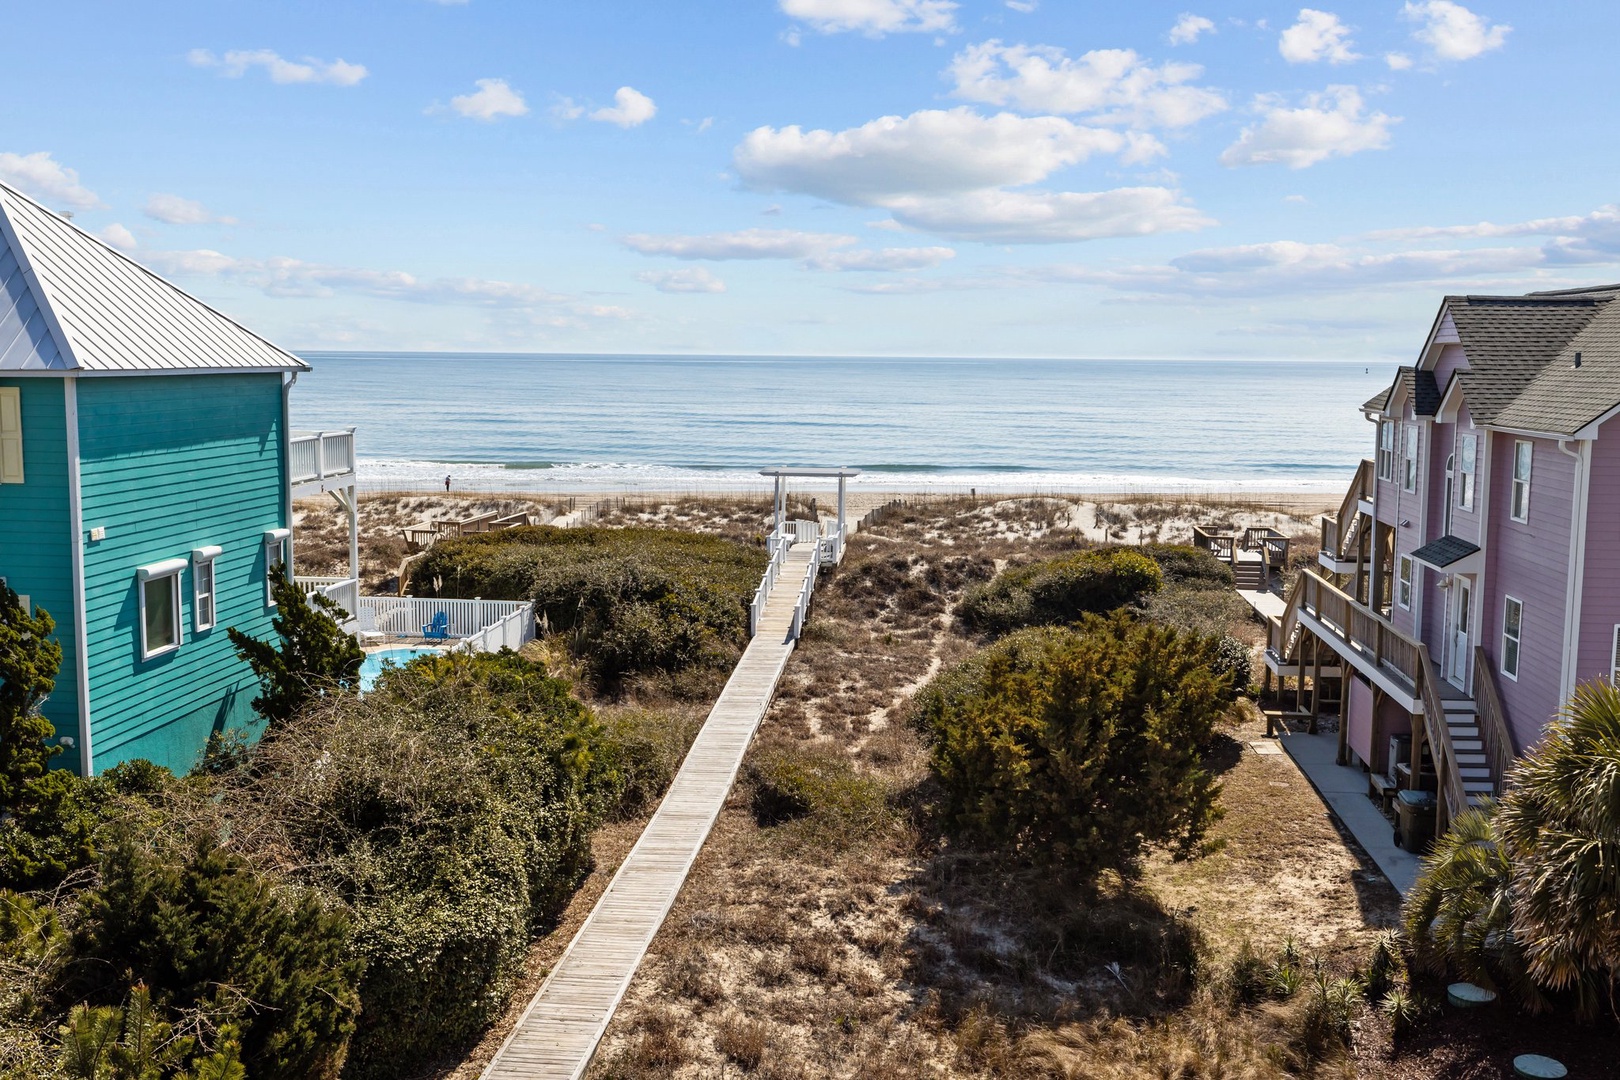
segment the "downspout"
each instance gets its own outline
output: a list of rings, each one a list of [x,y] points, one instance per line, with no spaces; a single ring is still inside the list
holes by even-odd
[[[1559,699],[1561,705],[1568,701],[1574,690],[1578,675],[1580,626],[1584,577],[1584,552],[1588,513],[1591,454],[1591,441],[1560,438],[1557,445],[1560,451],[1576,460],[1576,473],[1573,503],[1561,677]],[[1571,450],[1568,444],[1574,440],[1578,448]]]
[[[81,495],[79,426],[75,375],[63,379],[64,393],[70,527],[72,536],[70,551],[74,596],[75,671],[79,709],[79,753],[82,777],[94,776],[93,747],[88,669],[87,611],[85,593],[84,550],[85,542]]]
[[[290,443],[291,439],[290,416],[290,393],[297,380],[297,371],[291,371],[283,381],[281,419],[281,459],[280,463],[283,517],[281,526],[288,529],[286,574],[290,580],[294,575],[294,540],[291,534],[293,519],[292,496],[290,478]]]

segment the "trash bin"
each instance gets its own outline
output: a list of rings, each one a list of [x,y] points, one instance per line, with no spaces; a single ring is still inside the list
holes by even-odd
[[[1435,794],[1431,792],[1406,789],[1399,792],[1396,800],[1397,822],[1393,840],[1397,846],[1415,854],[1424,854],[1432,844],[1434,837],[1437,805]]]

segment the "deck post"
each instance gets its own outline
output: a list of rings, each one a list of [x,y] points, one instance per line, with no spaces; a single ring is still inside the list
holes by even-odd
[[[1337,747],[1335,763],[1344,767],[1349,764],[1347,722],[1348,686],[1345,681],[1344,672],[1345,662],[1341,656],[1339,661],[1340,673],[1340,691],[1338,713]]]
[[[784,489],[784,476],[776,475],[774,482],[773,509],[774,515],[773,535],[780,533],[783,526],[785,510]]]
[[[1320,713],[1321,665],[1321,640],[1312,635],[1312,676],[1311,699],[1312,704],[1311,715],[1308,730],[1313,735],[1318,733]]]

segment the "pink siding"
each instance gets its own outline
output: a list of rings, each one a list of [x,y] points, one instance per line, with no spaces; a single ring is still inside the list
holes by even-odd
[[[1486,587],[1476,622],[1478,644],[1482,644],[1494,667],[1499,668],[1504,597],[1511,595],[1523,603],[1523,636],[1518,680],[1497,677],[1503,704],[1520,744],[1527,747],[1538,741],[1544,725],[1558,710],[1570,542],[1575,459],[1561,452],[1554,440],[1534,439],[1528,523],[1510,520],[1513,435],[1491,432],[1490,520],[1487,546]]]
[[[1480,512],[1483,501],[1482,495],[1487,482],[1486,472],[1488,465],[1483,433],[1474,428],[1469,410],[1466,405],[1459,409],[1457,423],[1450,426],[1452,447],[1447,453],[1457,452],[1460,464],[1460,451],[1456,451],[1456,436],[1471,434],[1476,435],[1476,473],[1474,503],[1472,511],[1453,506],[1452,514],[1452,535],[1478,544],[1480,535]]]
[[[1581,681],[1609,677],[1613,637],[1616,624],[1620,624],[1620,421],[1611,421],[1600,428],[1599,437],[1592,443],[1580,626],[1576,678]]]
[[[1440,393],[1444,394],[1453,373],[1470,369],[1461,344],[1444,345],[1432,370]]]
[[[1423,507],[1429,463],[1434,456],[1429,445],[1427,425],[1420,425],[1418,492],[1405,492],[1400,483],[1403,467],[1399,457],[1404,434],[1398,430],[1397,447],[1396,482],[1379,482],[1377,490],[1376,515],[1380,521],[1395,528],[1395,558],[1393,569],[1391,624],[1398,630],[1409,635],[1415,634],[1414,611],[1399,607],[1399,559],[1425,543],[1421,530],[1424,520]],[[1417,423],[1411,402],[1407,402],[1402,417],[1402,427]],[[1402,521],[1410,522],[1404,527],[1399,526]],[[1414,593],[1414,604],[1418,603]]]
[[[1348,696],[1345,703],[1347,727],[1347,743],[1363,763],[1371,763],[1374,757],[1372,749],[1373,711],[1373,699],[1371,686],[1359,676],[1351,676],[1346,682]]]

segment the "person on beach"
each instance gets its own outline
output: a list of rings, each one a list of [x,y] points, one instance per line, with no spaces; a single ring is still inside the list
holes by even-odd
[[[449,493],[451,489],[451,476],[447,474],[444,483],[446,493]]]

